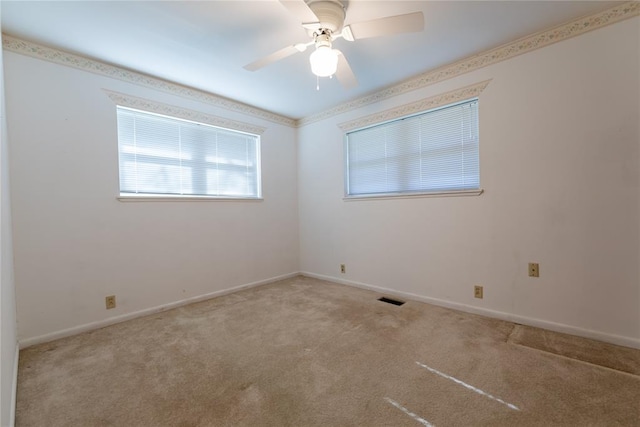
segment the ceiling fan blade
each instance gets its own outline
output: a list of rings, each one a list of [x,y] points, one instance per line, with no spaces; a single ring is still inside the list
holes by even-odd
[[[255,71],[268,65],[285,58],[296,53],[302,51],[292,45],[284,48],[244,66],[245,69],[249,71]]]
[[[356,87],[358,84],[357,80],[346,58],[342,52],[336,49],[339,53],[338,58],[337,70],[335,74],[337,79],[344,88],[349,89]]]
[[[280,3],[292,14],[302,23],[309,23],[318,22],[319,20],[313,11],[309,7],[304,0],[280,0]]]
[[[408,14],[392,16],[369,21],[350,24],[349,26],[345,27],[346,31],[343,30],[344,38],[349,40],[346,34],[352,34],[351,41],[366,38],[413,32],[419,32],[424,30],[424,16],[422,12],[414,12]]]

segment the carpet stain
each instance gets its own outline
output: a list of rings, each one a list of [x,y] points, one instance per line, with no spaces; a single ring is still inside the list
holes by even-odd
[[[515,325],[512,333],[509,337],[508,343],[519,345],[589,363],[624,372],[640,377],[640,350],[561,333],[522,325]]]

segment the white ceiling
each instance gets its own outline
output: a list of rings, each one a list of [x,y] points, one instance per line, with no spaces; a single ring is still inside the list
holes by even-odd
[[[320,79],[320,91],[316,91],[316,78],[310,71],[308,57],[312,50],[297,54],[255,72],[246,71],[243,66],[286,46],[310,40],[298,22],[277,0],[242,1],[12,1],[2,0],[2,30],[5,34],[86,56],[213,93],[292,118],[302,118],[389,86],[421,73],[516,39],[613,6],[621,2],[599,1],[387,1],[352,0],[347,3],[346,24],[422,10],[425,17],[425,32],[360,40],[352,43],[339,39],[333,46],[343,51],[359,81],[359,86],[350,90],[344,90],[335,79]]]

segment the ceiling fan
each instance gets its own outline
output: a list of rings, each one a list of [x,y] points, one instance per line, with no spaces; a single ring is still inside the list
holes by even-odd
[[[354,23],[344,26],[346,14],[346,8],[341,0],[279,0],[282,5],[298,18],[312,40],[308,42],[288,46],[269,55],[243,66],[247,71],[255,71],[289,56],[306,50],[308,46],[315,45],[315,50],[310,56],[311,71],[318,77],[330,77],[335,75],[344,88],[351,88],[357,86],[357,80],[347,60],[342,52],[332,47],[332,43],[339,38],[352,42],[361,39],[404,33],[424,31],[424,17],[422,12],[417,12],[386,17],[369,21]]]

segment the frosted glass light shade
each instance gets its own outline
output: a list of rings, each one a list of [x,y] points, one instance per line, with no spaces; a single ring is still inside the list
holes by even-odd
[[[338,56],[337,52],[327,46],[320,46],[309,56],[312,72],[319,77],[327,77],[332,75],[337,71]]]

